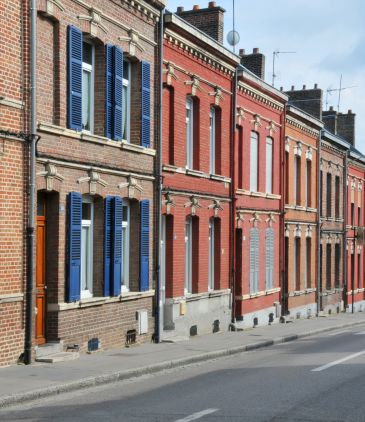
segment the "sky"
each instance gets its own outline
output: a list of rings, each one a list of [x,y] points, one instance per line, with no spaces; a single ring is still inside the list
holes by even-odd
[[[295,54],[279,54],[275,62],[275,88],[283,86],[284,90],[290,90],[292,85],[299,90],[305,84],[308,90],[316,83],[324,92],[324,110],[331,106],[337,109],[338,101],[338,92],[326,93],[327,89],[339,89],[340,79],[342,73],[342,87],[356,87],[346,89],[341,92],[340,112],[347,112],[350,108],[356,115],[356,147],[365,154],[365,0],[267,0],[255,1],[235,0],[235,26],[240,36],[240,41],[236,47],[236,52],[243,47],[248,54],[256,47],[266,56],[266,82],[272,83],[273,51],[295,51]],[[178,6],[184,6],[185,10],[191,10],[194,4],[199,4],[201,8],[208,6],[208,0],[168,0],[167,8],[174,13]],[[217,4],[225,9],[225,40],[227,32],[233,28],[233,0],[217,0]],[[326,97],[328,104],[326,108]]]

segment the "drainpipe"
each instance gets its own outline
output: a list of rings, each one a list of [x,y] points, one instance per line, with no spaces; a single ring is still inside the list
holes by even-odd
[[[281,163],[280,176],[281,177],[280,184],[281,197],[280,206],[281,217],[280,222],[279,230],[280,240],[280,244],[279,248],[280,252],[280,262],[281,294],[281,316],[284,316],[288,309],[285,309],[286,305],[288,290],[286,283],[287,279],[285,272],[286,265],[285,248],[285,199],[286,185],[288,182],[285,178],[285,166],[289,164],[285,162],[286,153],[285,155],[285,138],[286,136],[285,131],[286,123],[287,105],[285,105],[281,123],[281,128],[282,132],[280,150]]]
[[[32,345],[34,321],[34,300],[33,296],[34,288],[34,270],[35,266],[34,259],[35,227],[35,159],[37,134],[36,117],[36,50],[36,25],[37,15],[36,0],[31,0],[30,15],[31,22],[30,27],[30,95],[31,99],[30,122],[30,133],[31,137],[30,144],[29,173],[29,211],[27,231],[27,269],[26,292],[25,338],[24,359],[24,364],[31,364],[32,360]]]
[[[163,84],[162,76],[163,72],[163,44],[164,22],[164,16],[165,8],[160,13],[159,40],[159,104],[157,108],[159,114],[158,119],[159,124],[158,135],[158,147],[156,164],[157,210],[157,232],[156,237],[157,241],[156,250],[156,306],[155,329],[155,342],[158,343],[161,341],[161,332],[163,329],[163,321],[160,316],[164,314],[162,309],[163,305],[161,294],[161,252],[162,216],[162,206],[161,208],[162,200],[162,126]]]
[[[317,316],[319,316],[321,309],[321,290],[320,286],[321,274],[320,267],[321,269],[321,261],[320,263],[321,257],[320,251],[321,239],[321,205],[322,185],[320,177],[321,148],[321,142],[323,131],[322,128],[319,133],[318,139],[317,158]]]
[[[231,139],[230,157],[231,167],[230,165],[231,173],[231,190],[230,194],[231,200],[231,228],[230,233],[231,243],[230,247],[231,251],[231,322],[234,324],[236,320],[236,303],[235,299],[236,289],[236,230],[235,226],[236,206],[236,197],[235,192],[236,188],[235,179],[235,154],[236,122],[237,118],[236,114],[237,102],[238,71],[242,68],[239,64],[236,68],[233,84],[232,95],[232,116]]]
[[[347,307],[348,298],[347,294],[348,290],[348,276],[347,271],[348,267],[347,236],[347,228],[346,228],[348,216],[348,188],[347,184],[348,170],[348,150],[346,153],[344,160],[344,167],[343,188],[344,192],[343,196],[344,200],[343,209],[343,220],[344,218],[343,227],[343,267],[344,295],[346,299],[345,307]],[[351,277],[351,288],[352,294],[351,292],[352,306],[352,313],[354,313],[354,277]]]

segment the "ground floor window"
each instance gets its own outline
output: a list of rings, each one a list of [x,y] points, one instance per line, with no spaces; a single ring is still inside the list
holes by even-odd
[[[191,217],[187,217],[185,223],[185,294],[192,292],[192,221]]]
[[[92,198],[85,196],[82,200],[82,219],[81,242],[81,298],[85,298],[92,297],[93,291],[93,229],[94,207]]]
[[[123,206],[122,229],[122,260],[121,281],[121,285],[122,291],[129,291],[129,271],[130,249],[130,206],[129,201],[123,200]]]

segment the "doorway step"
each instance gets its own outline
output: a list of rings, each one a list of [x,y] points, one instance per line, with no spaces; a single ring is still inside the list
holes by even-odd
[[[63,342],[51,342],[45,344],[41,346],[36,347],[36,354],[35,361],[38,362],[49,363],[53,363],[69,361],[79,358],[79,352],[75,351],[66,352],[64,351]]]

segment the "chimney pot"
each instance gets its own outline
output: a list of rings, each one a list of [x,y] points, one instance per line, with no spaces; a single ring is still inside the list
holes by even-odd
[[[314,85],[314,89],[318,89],[318,85],[316,82]]]
[[[306,90],[306,85],[303,85],[303,90]]]
[[[293,84],[291,87],[292,92],[293,91],[295,90],[295,86]]]
[[[200,6],[198,5],[194,5],[193,8],[193,10],[200,10]]]
[[[350,108],[348,111],[348,114],[352,114],[352,110]]]
[[[283,91],[283,87],[281,85],[280,90],[282,93]]]
[[[330,106],[329,109],[329,111],[333,111],[334,110],[333,106]]]
[[[208,5],[209,8],[215,8],[216,6],[216,2],[214,1],[210,1]]]
[[[253,54],[259,54],[259,48],[253,48]]]
[[[245,55],[245,49],[239,49],[239,56],[241,57]]]
[[[184,7],[180,6],[178,7],[177,8],[177,13],[181,13],[184,12]]]

